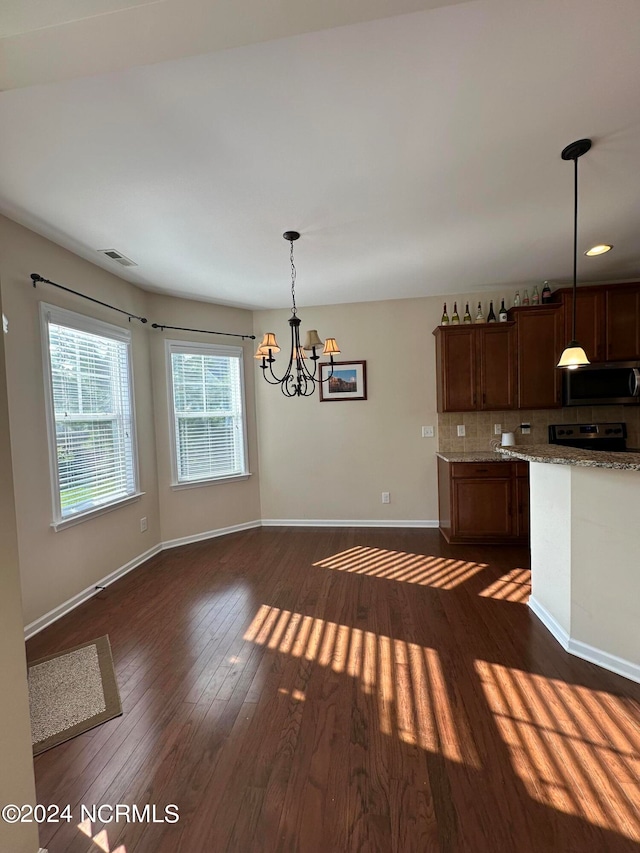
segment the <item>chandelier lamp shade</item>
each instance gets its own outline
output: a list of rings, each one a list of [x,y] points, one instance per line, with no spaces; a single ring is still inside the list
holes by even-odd
[[[592,144],[590,139],[581,139],[565,147],[561,154],[562,160],[573,160],[574,164],[574,229],[573,252],[573,288],[572,311],[572,338],[563,351],[559,361],[557,367],[572,370],[590,364],[589,360],[585,352],[576,339],[577,285],[577,234],[578,212],[578,159],[590,150]]]
[[[254,358],[259,361],[265,380],[271,385],[279,385],[283,394],[288,397],[312,396],[319,381],[328,382],[333,374],[334,355],[341,354],[335,338],[328,338],[323,342],[315,329],[308,330],[302,346],[300,340],[300,329],[301,321],[297,314],[295,295],[296,273],[293,244],[301,235],[296,231],[285,231],[283,236],[290,244],[291,284],[292,303],[291,316],[288,322],[290,327],[290,350],[287,367],[282,377],[278,378],[273,369],[276,355],[281,351],[274,332],[266,332],[257,350]],[[330,369],[325,379],[320,380],[317,364],[322,355],[329,356]]]

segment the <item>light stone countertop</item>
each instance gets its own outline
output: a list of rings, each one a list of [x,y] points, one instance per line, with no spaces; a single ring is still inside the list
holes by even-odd
[[[597,467],[628,470],[640,470],[640,452],[613,452],[590,450],[554,445],[532,445],[527,446],[503,447],[497,452],[506,459],[518,459],[530,462],[538,462],[579,466],[586,467]]]
[[[465,452],[457,451],[437,451],[436,455],[445,461],[450,463],[457,462],[468,462],[472,463],[491,462],[501,462],[512,461],[505,458],[503,455],[492,450],[485,451],[469,451]]]

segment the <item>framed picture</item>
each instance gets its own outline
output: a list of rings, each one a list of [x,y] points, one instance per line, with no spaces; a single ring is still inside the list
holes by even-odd
[[[320,401],[367,400],[366,373],[366,361],[351,361],[349,362],[334,362],[333,374],[331,374],[331,363],[320,363],[320,379],[324,381],[320,382]]]

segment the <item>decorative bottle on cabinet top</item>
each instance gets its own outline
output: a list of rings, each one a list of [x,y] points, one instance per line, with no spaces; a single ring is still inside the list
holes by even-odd
[[[440,323],[442,325],[449,325],[449,316],[448,316],[446,303],[444,303],[443,310],[443,312]]]
[[[460,323],[460,319],[457,310],[457,302],[454,302],[454,306],[453,313],[451,318],[451,322],[454,326],[455,325]]]
[[[478,306],[475,321],[477,323],[484,323],[485,321],[484,315],[482,309],[481,302],[478,302]]]
[[[532,297],[532,304],[537,306],[540,302],[540,297],[539,292],[537,286],[534,286]]]
[[[545,281],[544,284],[541,297],[542,303],[547,303],[551,301],[552,297],[552,293],[548,281]]]
[[[521,300],[519,290],[517,290],[514,299],[514,307],[519,307],[521,304]]]
[[[501,305],[499,313],[499,322],[506,322],[508,319],[508,315],[505,306],[504,297],[501,301]]]
[[[523,302],[522,301],[523,306],[528,306],[530,305],[530,301],[528,291],[528,289],[525,289],[524,293]]]
[[[487,320],[488,323],[493,323],[497,322],[497,320],[493,307],[493,300],[490,301],[490,306],[488,315]]]
[[[472,323],[472,319],[469,310],[469,303],[467,302],[466,304],[465,311],[463,319],[463,323],[466,324],[470,324]]]

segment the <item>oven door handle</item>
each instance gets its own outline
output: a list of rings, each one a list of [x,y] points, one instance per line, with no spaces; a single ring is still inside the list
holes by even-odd
[[[632,368],[629,377],[629,388],[631,396],[636,397],[640,396],[640,368]]]

